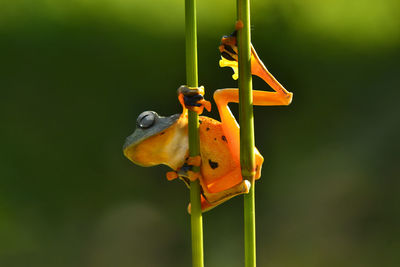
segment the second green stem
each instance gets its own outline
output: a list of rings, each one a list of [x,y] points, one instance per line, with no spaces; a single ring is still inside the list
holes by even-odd
[[[237,19],[243,23],[243,28],[239,29],[237,38],[238,42],[239,83],[239,110],[240,132],[240,158],[242,174],[243,178],[251,182],[250,192],[244,196],[244,227],[245,249],[245,267],[256,267],[256,239],[255,216],[255,194],[254,171],[255,162],[254,153],[254,128],[252,87],[251,64],[251,49],[250,26],[250,0],[237,0]]]
[[[198,87],[197,57],[197,38],[196,15],[196,0],[185,0],[185,17],[186,63],[186,69],[187,87]],[[192,267],[204,267],[203,252],[203,240],[202,219],[202,215],[200,199],[200,186],[199,181],[193,181],[190,185],[191,216],[192,250]],[[188,125],[189,129],[189,153],[192,157],[200,155],[200,148],[198,128],[199,128],[198,116],[197,112],[189,111]]]

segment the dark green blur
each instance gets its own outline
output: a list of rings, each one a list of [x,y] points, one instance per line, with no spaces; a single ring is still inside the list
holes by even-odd
[[[162,116],[181,112],[176,96],[176,89],[185,82],[184,1],[75,0],[37,1],[0,1],[0,266],[15,267],[191,266],[190,219],[186,212],[190,193],[181,181],[168,182],[165,177],[168,167],[141,168],[130,163],[122,154],[124,139],[134,131],[136,118],[143,110],[155,110]],[[376,1],[269,1],[254,0],[252,8],[252,39],[257,52],[271,72],[295,97],[290,107],[254,107],[256,145],[265,158],[262,177],[256,187],[257,259],[259,267],[400,266],[400,86],[400,39],[399,2],[394,0]],[[199,84],[205,85],[208,100],[215,89],[236,86],[231,70],[218,68],[220,36],[232,32],[235,20],[235,1],[204,1],[198,3]],[[238,197],[203,215],[205,266],[243,266],[243,197]],[[254,89],[269,89],[258,78],[254,78]],[[211,116],[218,118],[215,104]]]

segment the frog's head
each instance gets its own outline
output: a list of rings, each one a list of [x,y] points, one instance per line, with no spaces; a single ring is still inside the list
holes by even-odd
[[[155,111],[145,111],[138,116],[136,124],[136,129],[132,135],[128,136],[123,147],[124,155],[134,163],[141,166],[152,166],[160,164],[164,164],[176,169],[185,155],[187,148],[187,126],[183,125],[180,119],[180,114],[176,114],[169,117],[165,117],[159,116]]]

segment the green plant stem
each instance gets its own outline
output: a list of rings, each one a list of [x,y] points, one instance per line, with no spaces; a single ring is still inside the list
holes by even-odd
[[[185,0],[185,25],[186,47],[186,71],[187,87],[198,87],[197,57],[197,38],[196,15],[196,0]],[[191,217],[192,256],[192,267],[204,267],[203,252],[203,241],[202,218],[200,199],[200,188],[199,181],[195,181],[190,184]],[[188,119],[189,135],[189,153],[192,157],[200,154],[199,134],[198,129],[199,129],[198,114],[192,111],[189,111]],[[197,168],[193,171],[199,171]]]
[[[242,174],[243,178],[251,182],[251,186],[249,194],[244,195],[244,227],[245,249],[245,267],[256,267],[256,239],[255,216],[255,197],[254,168],[255,164],[254,149],[254,128],[253,109],[251,63],[251,49],[250,26],[250,0],[237,0],[237,13],[238,21],[242,21],[244,27],[238,30],[238,34],[237,38],[238,42],[239,81],[239,110],[240,132],[240,158]]]

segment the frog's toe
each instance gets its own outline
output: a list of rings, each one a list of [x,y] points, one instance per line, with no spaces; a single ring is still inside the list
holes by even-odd
[[[193,157],[189,157],[187,160],[187,164],[193,166],[197,166],[198,168],[201,164],[201,156],[195,156]]]
[[[244,183],[242,183],[243,188],[243,192],[246,193],[248,193],[250,190],[251,186],[251,182],[247,180],[244,180]]]
[[[192,182],[199,179],[200,175],[200,173],[199,172],[195,172],[192,170],[194,166],[192,165],[188,165],[186,162],[177,172],[178,175],[180,179],[184,181],[189,188],[190,188],[190,181],[192,181]]]
[[[171,172],[167,172],[166,175],[167,180],[171,181],[177,178],[178,178],[178,173],[174,171],[169,171]]]
[[[189,165],[186,163],[180,168],[179,168],[177,172],[179,176],[186,177],[188,177],[188,172],[192,170],[193,166]]]

